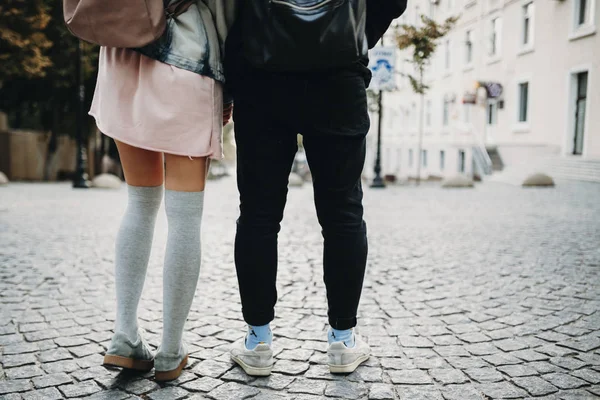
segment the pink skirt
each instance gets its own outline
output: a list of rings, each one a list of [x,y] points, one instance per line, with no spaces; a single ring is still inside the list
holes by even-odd
[[[223,97],[221,84],[213,79],[151,59],[132,50],[101,47],[100,52],[98,78],[91,108],[89,114],[94,117],[100,131],[114,139],[138,148],[178,155],[193,157],[209,157],[215,159],[222,159],[222,127]]]

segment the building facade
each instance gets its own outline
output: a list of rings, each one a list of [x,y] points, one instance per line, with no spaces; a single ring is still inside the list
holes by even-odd
[[[444,177],[458,174],[483,175],[490,165],[496,171],[522,171],[549,168],[558,175],[600,181],[600,35],[597,31],[600,11],[598,0],[412,0],[406,13],[397,23],[418,24],[422,13],[440,22],[451,16],[461,16],[448,36],[441,39],[426,76],[430,89],[423,99],[413,93],[408,80],[400,75],[412,72],[407,53],[398,51],[396,68],[400,72],[396,91],[383,93],[382,147],[383,173],[401,178],[416,177],[419,162],[422,177]],[[374,114],[369,155],[373,158],[378,118]],[[422,152],[418,154],[420,113],[423,117]],[[393,45],[393,37],[390,33],[383,45]]]

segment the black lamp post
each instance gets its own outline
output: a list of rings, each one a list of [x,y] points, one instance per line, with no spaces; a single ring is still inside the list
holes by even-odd
[[[378,126],[377,145],[377,149],[374,170],[375,176],[371,185],[371,188],[385,188],[386,186],[384,180],[381,176],[381,139],[382,133],[383,111],[382,99],[383,95],[383,91],[381,89],[378,96]]]
[[[85,89],[83,76],[82,59],[82,43],[79,39],[76,51],[76,80],[77,99],[76,116],[76,132],[77,150],[75,172],[73,180],[73,188],[88,188],[91,186],[87,174],[87,164],[86,147],[84,144],[84,133],[85,93]]]

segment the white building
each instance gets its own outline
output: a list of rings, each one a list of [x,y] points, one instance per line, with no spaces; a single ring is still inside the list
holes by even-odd
[[[397,23],[417,24],[422,13],[439,21],[451,16],[461,16],[450,34],[441,40],[426,78],[431,88],[423,101],[424,128],[421,177],[448,176],[462,172],[468,175],[481,174],[486,164],[492,161],[495,170],[505,169],[501,174],[530,172],[537,168],[556,176],[600,181],[600,35],[598,31],[600,8],[598,0],[410,0],[407,12]],[[414,94],[406,78],[398,78],[398,90],[384,94],[383,106],[382,142],[383,174],[403,178],[417,176],[420,97]],[[369,144],[368,170],[373,164],[378,115],[374,115]],[[399,53],[397,69],[404,73],[410,72],[409,55]],[[478,82],[488,85],[488,89],[476,89]],[[385,45],[393,45],[393,37],[387,36]]]

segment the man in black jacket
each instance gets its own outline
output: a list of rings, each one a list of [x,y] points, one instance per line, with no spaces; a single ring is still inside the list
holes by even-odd
[[[269,375],[273,366],[272,335],[269,325],[274,318],[274,308],[276,301],[277,239],[286,201],[288,179],[297,149],[297,133],[303,134],[303,142],[313,179],[315,204],[324,239],[324,279],[327,291],[329,326],[329,365],[331,373],[350,373],[369,357],[370,347],[354,333],[367,260],[367,231],[363,216],[361,177],[365,159],[366,137],[370,124],[368,113],[366,88],[370,80],[366,47],[351,61],[335,67],[303,70],[262,68],[252,63],[243,49],[252,32],[244,31],[240,22],[230,33],[226,50],[226,69],[228,82],[234,97],[234,115],[238,160],[237,171],[241,205],[235,244],[235,259],[244,317],[249,327],[246,337],[237,342],[231,352],[232,359],[251,375],[260,376]],[[356,4],[366,1],[366,25],[363,19],[360,43],[366,38],[369,47],[373,47],[388,28],[392,20],[400,16],[406,8],[406,0],[354,0]],[[293,11],[302,1],[291,1],[287,6]],[[242,8],[240,20],[244,18],[250,6]],[[297,329],[302,330],[302,318],[299,314]],[[305,10],[320,2],[316,1],[304,6]],[[296,32],[300,38],[304,32]]]

